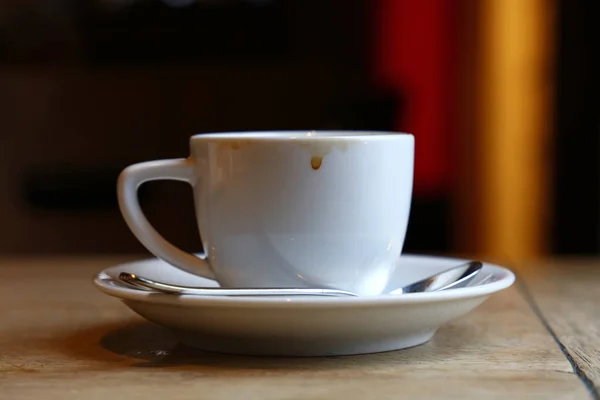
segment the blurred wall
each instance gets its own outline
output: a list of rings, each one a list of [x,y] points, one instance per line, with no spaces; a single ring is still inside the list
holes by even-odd
[[[365,39],[352,40],[368,31],[363,11],[364,1],[331,1],[324,5],[313,2],[217,2],[185,8],[171,8],[158,1],[134,2],[123,8],[102,8],[97,2],[2,2],[0,32],[0,183],[4,194],[0,196],[1,252],[127,252],[143,250],[126,227],[116,207],[115,185],[118,172],[127,165],[142,160],[188,156],[188,137],[199,132],[264,129],[311,129],[339,127],[354,123],[346,115],[346,103],[368,96],[368,77],[365,70]],[[188,250],[199,250],[189,187],[173,182],[153,184],[141,192],[151,220],[164,235]],[[330,29],[333,16],[344,21],[335,29]]]

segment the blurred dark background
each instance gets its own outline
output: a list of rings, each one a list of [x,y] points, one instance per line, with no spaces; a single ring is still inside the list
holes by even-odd
[[[598,43],[599,27],[593,20],[598,7],[591,1],[534,2],[539,7],[553,6],[550,21],[547,38],[542,37],[548,57],[542,63],[523,63],[526,74],[552,93],[553,101],[540,118],[548,124],[530,124],[524,114],[523,125],[551,144],[536,163],[543,174],[539,189],[529,184],[522,196],[526,203],[529,190],[537,193],[535,206],[545,210],[541,217],[522,222],[539,226],[527,234],[507,221],[486,218],[502,200],[481,209],[501,167],[475,155],[489,132],[480,128],[488,115],[478,87],[494,87],[494,80],[484,73],[488,44],[484,33],[498,12],[484,11],[478,1],[340,0],[21,0],[1,0],[0,7],[0,183],[1,253],[145,253],[123,222],[116,203],[115,184],[119,171],[129,164],[146,160],[187,156],[189,135],[205,132],[280,129],[360,129],[409,131],[415,135],[417,148],[415,190],[405,251],[435,253],[479,253],[525,257],[552,254],[597,254],[600,250],[599,150],[600,122]],[[145,211],[158,230],[185,250],[200,250],[189,187],[181,183],[161,182],[145,186],[140,193]],[[532,237],[531,246],[512,251],[492,234],[498,229]],[[528,174],[528,167],[505,173]],[[531,103],[544,96],[532,92]]]

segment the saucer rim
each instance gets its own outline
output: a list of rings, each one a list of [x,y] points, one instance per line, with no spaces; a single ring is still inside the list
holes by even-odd
[[[492,263],[483,262],[482,272],[488,271],[501,276],[497,281],[469,287],[452,289],[444,291],[401,294],[384,294],[376,296],[344,297],[301,297],[297,296],[265,297],[250,297],[179,295],[161,294],[147,292],[137,289],[115,286],[113,278],[106,272],[114,270],[121,270],[127,265],[143,263],[151,263],[161,261],[160,259],[153,257],[138,260],[120,263],[104,269],[93,277],[93,283],[101,292],[125,301],[137,301],[171,305],[190,306],[258,307],[262,306],[277,307],[338,307],[377,306],[454,301],[487,296],[510,287],[516,280],[515,274],[509,269]],[[470,260],[451,257],[413,254],[402,254],[401,258],[423,258],[437,260],[453,261],[457,263],[465,262]]]

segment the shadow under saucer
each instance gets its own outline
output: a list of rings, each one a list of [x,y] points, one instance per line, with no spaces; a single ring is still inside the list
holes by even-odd
[[[168,330],[148,322],[138,322],[119,327],[104,334],[99,341],[100,346],[111,353],[127,357],[133,361],[129,366],[140,367],[153,367],[200,366],[207,367],[243,369],[310,370],[338,369],[344,365],[355,363],[364,367],[393,363],[427,362],[442,357],[447,360],[453,358],[453,354],[458,354],[462,351],[455,341],[455,337],[461,337],[461,342],[475,345],[477,341],[476,333],[461,324],[452,324],[440,330],[429,343],[411,348],[374,354],[321,357],[290,357],[268,356],[250,356],[209,352],[197,349],[178,342],[175,336]]]

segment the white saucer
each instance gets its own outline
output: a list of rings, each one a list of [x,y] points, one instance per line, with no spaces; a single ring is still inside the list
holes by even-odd
[[[266,297],[215,297],[181,296],[158,294],[122,286],[117,280],[120,272],[130,272],[173,284],[196,286],[218,286],[215,282],[183,272],[157,258],[113,266],[95,276],[94,283],[104,293],[122,299],[128,307],[148,320],[172,330],[183,343],[203,350],[239,354],[291,356],[323,356],[361,354],[396,350],[422,344],[431,339],[440,326],[469,312],[482,303],[490,295],[508,287],[516,280],[513,272],[499,266],[485,264],[478,277],[482,279],[491,275],[492,279],[485,283],[462,288],[436,292],[395,295],[390,294],[372,297],[318,297],[314,296]],[[436,272],[467,261],[460,259],[404,255],[399,258],[397,271],[389,286],[390,291]]]

